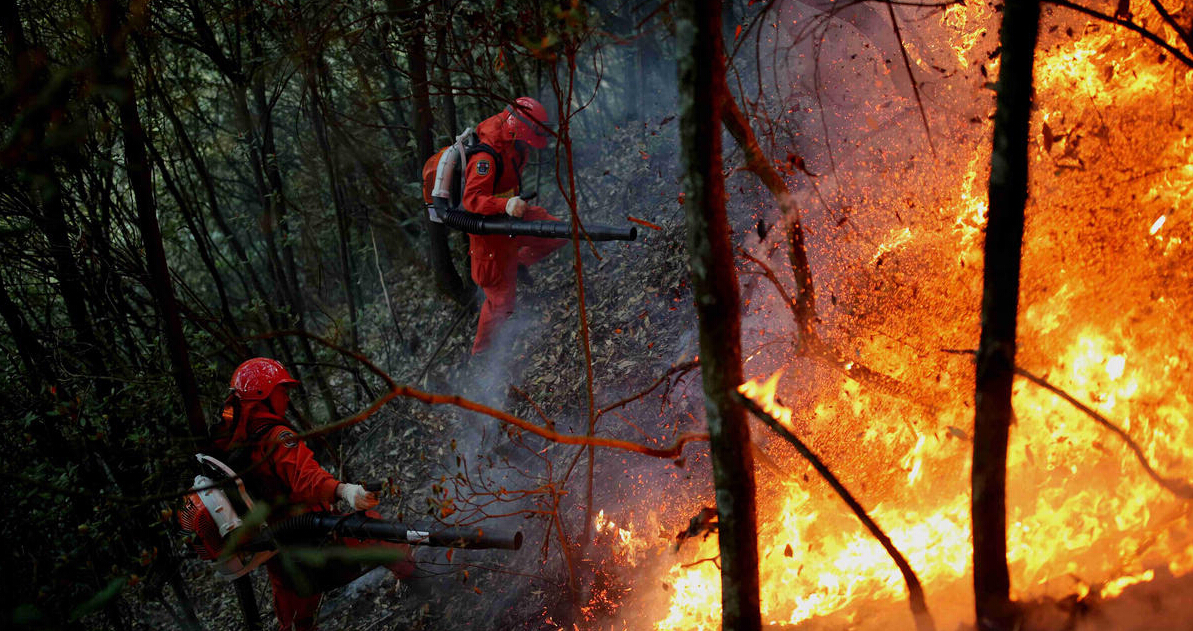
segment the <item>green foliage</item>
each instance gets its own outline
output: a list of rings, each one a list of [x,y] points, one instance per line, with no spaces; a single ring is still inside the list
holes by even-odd
[[[14,628],[23,628],[34,627],[44,620],[45,617],[41,610],[34,606],[28,603],[19,605],[11,612],[10,623]]]
[[[84,617],[101,609],[115,599],[128,583],[127,578],[114,578],[103,589],[96,593],[85,602],[74,608],[71,613],[69,619],[72,623]]]

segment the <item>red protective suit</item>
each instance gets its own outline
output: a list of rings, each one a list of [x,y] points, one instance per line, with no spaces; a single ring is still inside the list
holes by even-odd
[[[271,411],[260,401],[245,402],[238,427],[215,443],[226,452],[240,444],[250,444],[251,463],[262,463],[245,475],[257,500],[286,505],[291,510],[276,512],[271,520],[309,511],[330,511],[336,499],[337,480],[317,463],[311,451],[284,419]],[[287,575],[281,557],[276,556],[266,564],[272,588],[275,610],[281,631],[309,631],[314,629],[321,593],[302,595]],[[350,547],[384,546],[401,550],[402,558],[387,566],[400,579],[409,577],[415,571],[408,546],[385,542],[342,539],[336,542]],[[320,570],[321,576],[312,576],[306,588],[341,584],[356,577],[350,574],[358,568],[335,567],[330,562],[327,567]],[[381,518],[375,511],[366,511],[370,517]]]
[[[476,354],[488,348],[496,331],[515,310],[517,266],[530,266],[565,244],[566,240],[524,236],[516,237],[501,235],[470,235],[471,277],[484,291],[486,298],[481,310],[472,352]],[[483,122],[475,129],[480,141],[492,147],[498,154],[502,163],[500,170],[489,153],[478,152],[469,159],[466,172],[466,183],[462,198],[462,206],[467,211],[487,215],[504,214],[509,197],[520,192],[521,173],[526,161],[525,153],[519,150],[514,140],[502,133],[506,114],[498,114]],[[558,220],[540,207],[530,206],[522,217],[527,220]]]

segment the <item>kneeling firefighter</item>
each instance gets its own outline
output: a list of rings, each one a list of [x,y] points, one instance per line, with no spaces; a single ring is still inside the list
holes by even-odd
[[[379,504],[376,495],[359,485],[340,482],[316,462],[312,453],[285,418],[289,402],[289,390],[298,383],[278,361],[267,358],[255,358],[242,363],[233,374],[227,399],[215,435],[215,444],[236,471],[246,471],[244,481],[255,498],[273,507],[267,522],[272,524],[300,513],[329,513],[338,498],[351,509],[365,511]],[[305,631],[313,629],[322,592],[347,583],[372,568],[358,563],[329,561],[316,568],[306,567],[294,559],[274,555],[266,564],[273,592],[275,610],[281,631]],[[409,577],[415,570],[409,547],[405,544],[340,537],[335,543],[351,547],[384,546],[397,553],[399,559],[386,566],[400,579]],[[374,511],[367,511],[369,517],[380,518]]]

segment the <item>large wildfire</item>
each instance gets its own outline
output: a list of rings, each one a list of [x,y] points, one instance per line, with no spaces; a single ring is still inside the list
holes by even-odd
[[[1032,181],[1023,255],[1018,364],[1093,409],[1128,434],[1159,474],[1183,480],[1193,476],[1192,324],[1193,168],[1193,71],[1141,39],[1104,23],[1074,22],[1044,22],[1036,60],[1036,109],[1032,129]],[[977,344],[990,124],[986,107],[965,137],[936,129],[938,156],[899,168],[871,165],[869,177],[884,184],[859,195],[848,218],[826,217],[809,242],[842,237],[812,250],[821,332],[845,356],[904,383],[903,391],[891,395],[846,378],[819,361],[790,354],[741,387],[818,451],[909,561],[927,591],[929,607],[939,620],[972,621],[969,467],[973,418],[972,350]],[[1124,441],[1059,396],[1026,379],[1016,379],[1008,471],[1008,555],[1015,598],[1114,596],[1130,585],[1193,570],[1190,508],[1149,476]],[[765,465],[758,468],[762,614],[768,624],[821,628],[912,627],[903,580],[890,558],[805,462],[757,425],[753,429]],[[638,591],[665,589],[651,623],[658,631],[720,628],[720,579],[716,535],[686,542],[673,566]],[[996,30],[997,17],[988,3],[949,7],[939,19],[962,68],[981,63],[991,80],[997,75],[997,56],[975,53],[980,34]],[[788,311],[771,300],[769,306],[752,305],[744,327],[746,352],[774,340]],[[924,134],[913,115],[889,132],[891,140]],[[1159,31],[1159,20],[1145,3],[1132,2],[1133,14]],[[616,525],[618,542],[655,536]],[[869,142],[883,143],[879,129]]]

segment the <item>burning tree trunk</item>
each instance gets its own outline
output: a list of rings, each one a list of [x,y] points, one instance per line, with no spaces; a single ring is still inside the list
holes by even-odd
[[[741,631],[760,628],[758,559],[753,468],[745,410],[731,397],[741,382],[739,296],[725,207],[720,143],[722,96],[726,92],[721,34],[721,0],[701,0],[682,4],[678,29],[681,138],[686,172],[684,186],[693,292],[700,324],[700,353],[718,511],[722,579],[723,629]]]
[[[1011,391],[1014,374],[1020,262],[1028,178],[1028,139],[1033,83],[1033,62],[1039,18],[1039,0],[1011,0],[1006,3],[1000,35],[1002,57],[997,92],[983,278],[982,325],[976,362],[972,513],[976,623],[979,629],[1013,629],[1017,615],[1009,597],[1010,580],[1006,558],[1006,521],[1005,498],[1007,443],[1012,416]]]

